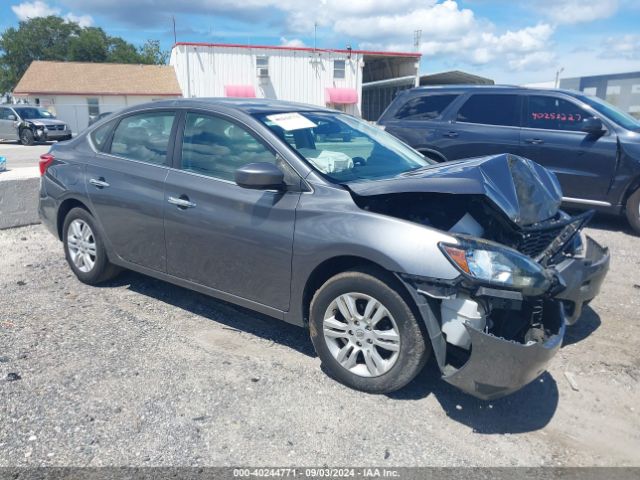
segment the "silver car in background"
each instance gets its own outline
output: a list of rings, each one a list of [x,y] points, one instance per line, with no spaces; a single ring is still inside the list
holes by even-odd
[[[24,145],[32,145],[37,142],[42,142],[54,140],[61,141],[72,139],[72,133],[68,125],[64,122],[55,118],[55,116],[45,109],[36,106],[20,105],[0,105],[0,140],[18,141]]]

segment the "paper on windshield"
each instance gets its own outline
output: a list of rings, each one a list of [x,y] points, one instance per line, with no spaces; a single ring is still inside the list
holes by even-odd
[[[266,118],[284,130],[289,131],[310,128],[315,128],[317,125],[302,115],[296,112],[290,112],[288,113],[280,113],[267,116]]]

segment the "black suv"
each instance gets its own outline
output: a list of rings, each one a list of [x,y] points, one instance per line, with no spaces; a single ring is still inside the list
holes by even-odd
[[[547,90],[502,86],[449,86],[412,89],[399,94],[379,119],[378,124],[428,157],[438,161],[444,161],[500,153],[512,153],[532,159],[555,173],[559,179],[564,195],[563,200],[568,206],[590,208],[619,215],[625,214],[634,230],[640,234],[640,121],[597,98],[573,91],[552,89]]]

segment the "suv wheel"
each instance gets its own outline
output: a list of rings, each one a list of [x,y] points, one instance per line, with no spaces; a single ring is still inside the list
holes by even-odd
[[[30,146],[34,145],[35,141],[35,138],[33,132],[28,128],[23,128],[20,133],[20,140],[21,144],[26,146]]]
[[[426,341],[415,315],[399,291],[391,287],[398,282],[389,275],[367,270],[343,272],[331,278],[316,292],[310,306],[310,335],[316,351],[327,374],[338,381],[352,388],[373,393],[387,393],[400,389],[412,380],[424,366],[431,351],[430,346]]]
[[[63,242],[67,261],[72,270],[79,280],[86,284],[93,285],[100,283],[115,277],[121,270],[109,263],[103,243],[99,236],[92,216],[85,210],[81,208],[74,208],[66,216],[63,228]]]
[[[626,203],[626,215],[629,223],[634,231],[638,234],[640,234],[640,187],[629,197]]]

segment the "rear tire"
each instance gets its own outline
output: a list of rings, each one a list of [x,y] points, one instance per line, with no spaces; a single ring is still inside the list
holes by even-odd
[[[389,393],[404,387],[422,370],[429,356],[431,348],[410,305],[401,292],[401,287],[395,278],[388,273],[370,269],[362,269],[341,273],[329,279],[314,295],[310,308],[310,335],[316,351],[327,374],[341,383],[355,389],[372,393]]]
[[[20,143],[25,146],[30,146],[34,145],[35,141],[35,138],[33,132],[28,128],[23,128],[20,132]]]
[[[640,187],[627,199],[626,206],[626,216],[629,223],[635,233],[640,235]]]
[[[90,213],[82,208],[73,208],[68,213],[63,224],[63,242],[66,260],[74,273],[80,281],[89,285],[96,285],[111,279],[120,274],[120,269],[109,262],[105,248],[94,220]]]

